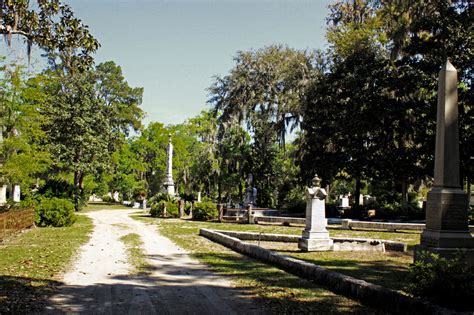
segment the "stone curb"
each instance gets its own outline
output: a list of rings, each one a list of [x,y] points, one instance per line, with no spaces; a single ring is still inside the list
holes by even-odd
[[[455,312],[449,310],[403,294],[393,290],[323,268],[311,263],[288,256],[277,253],[255,245],[246,243],[237,238],[215,231],[207,229],[201,229],[198,234],[238,252],[263,261],[291,273],[324,286],[335,293],[359,300],[364,304],[387,310],[391,312],[400,312],[439,314],[455,314]]]
[[[249,232],[226,231],[220,230],[213,230],[213,231],[233,237],[234,237],[240,240],[265,241],[281,242],[290,243],[298,243],[300,236],[292,235],[276,234],[272,234]],[[336,242],[373,242],[380,243],[384,244],[385,250],[405,252],[407,251],[407,243],[386,240],[372,239],[356,238],[334,237],[330,237]]]
[[[384,222],[362,221],[355,220],[349,219],[342,219],[342,228],[345,229],[360,228],[367,229],[371,229],[386,230],[390,232],[395,232],[398,230],[423,231],[425,228],[425,224],[419,223],[404,223]],[[474,225],[469,225],[469,231],[474,233]]]

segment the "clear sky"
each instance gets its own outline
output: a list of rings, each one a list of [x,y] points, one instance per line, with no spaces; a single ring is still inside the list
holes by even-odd
[[[144,97],[142,107],[147,114],[145,122],[158,121],[168,124],[180,123],[186,119],[194,116],[207,107],[207,88],[212,84],[214,75],[225,75],[233,66],[233,58],[238,50],[254,49],[275,43],[284,44],[297,49],[307,49],[324,48],[325,19],[328,12],[327,5],[332,1],[326,0],[67,0],[77,17],[81,18],[102,45],[96,55],[96,62],[112,60],[122,67],[125,77],[132,86],[144,87]]]

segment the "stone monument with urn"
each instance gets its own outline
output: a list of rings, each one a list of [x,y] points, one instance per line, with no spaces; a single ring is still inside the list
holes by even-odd
[[[312,181],[312,187],[306,187],[307,206],[306,207],[306,226],[298,243],[299,248],[304,251],[328,251],[333,249],[333,240],[329,237],[329,233],[327,230],[327,220],[325,214],[325,201],[327,194],[325,190],[320,187],[321,180],[316,174]]]

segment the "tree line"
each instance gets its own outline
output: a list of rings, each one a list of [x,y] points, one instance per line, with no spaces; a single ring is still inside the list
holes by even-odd
[[[409,208],[410,194],[432,178],[436,113],[436,94],[437,74],[442,64],[449,58],[459,71],[460,142],[463,185],[469,190],[473,174],[473,163],[472,24],[472,3],[468,1],[442,1],[410,3],[403,1],[354,0],[337,1],[330,6],[326,37],[330,46],[324,50],[296,50],[284,45],[275,45],[236,53],[233,68],[224,76],[215,77],[209,89],[208,109],[180,124],[166,126],[158,121],[142,126],[144,114],[141,108],[143,89],[129,86],[117,64],[110,62],[94,65],[91,55],[100,45],[68,6],[58,1],[39,1],[34,5],[25,0],[16,2],[1,1],[1,31],[10,43],[12,36],[24,36],[28,52],[33,44],[44,50],[49,66],[40,73],[28,74],[20,66],[1,63],[3,76],[0,84],[2,137],[0,177],[5,183],[22,185],[25,200],[36,193],[67,196],[74,199],[77,209],[88,194],[104,195],[117,190],[125,200],[149,198],[163,191],[168,133],[172,133],[175,150],[174,175],[178,193],[184,198],[193,199],[198,191],[217,201],[237,203],[243,200],[247,175],[252,172],[258,192],[257,205],[284,208],[300,207],[303,200],[302,189],[317,172],[331,188],[332,196],[353,190],[357,206],[361,191],[378,196],[381,204],[398,204],[403,208]]]

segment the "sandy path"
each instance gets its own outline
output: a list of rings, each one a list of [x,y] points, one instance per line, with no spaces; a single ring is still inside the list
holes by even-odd
[[[156,227],[133,219],[128,216],[135,210],[108,210],[86,213],[93,219],[95,227],[90,240],[83,248],[71,271],[64,276],[64,284],[56,295],[52,297],[45,310],[46,314],[68,313],[107,314],[259,314],[264,310],[254,305],[240,292],[232,288],[231,282],[208,271],[205,266],[192,259],[181,249],[166,238],[158,234]],[[144,243],[144,250],[152,267],[151,275],[137,277],[130,272],[131,268],[127,261],[125,249],[120,237],[130,233],[138,233]]]

